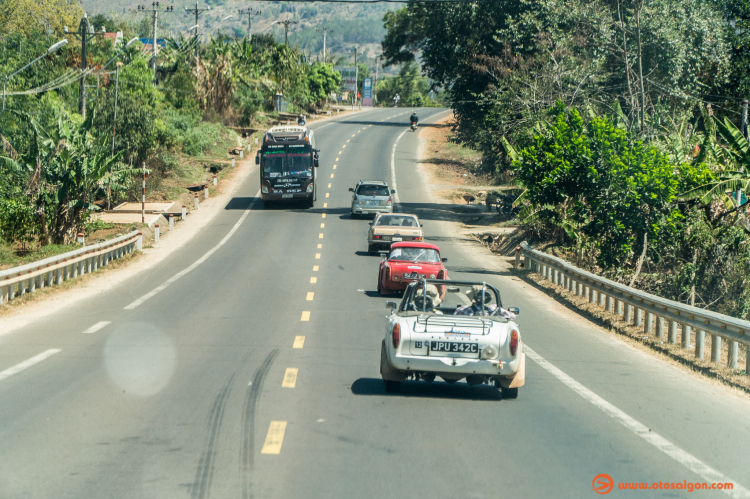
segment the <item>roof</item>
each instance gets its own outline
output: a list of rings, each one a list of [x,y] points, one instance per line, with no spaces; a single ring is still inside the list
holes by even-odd
[[[267,133],[304,133],[307,129],[306,127],[290,125],[288,126],[281,125],[279,126],[275,126],[268,130]]]
[[[408,241],[406,242],[401,242],[393,243],[390,248],[393,249],[395,248],[406,247],[418,248],[433,249],[439,252],[441,251],[438,246],[429,243],[419,242],[414,242]]]

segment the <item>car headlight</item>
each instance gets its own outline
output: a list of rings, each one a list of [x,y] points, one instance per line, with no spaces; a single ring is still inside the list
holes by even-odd
[[[268,190],[267,186],[263,185],[261,187],[261,192],[265,194],[268,194]]]
[[[306,191],[306,192],[310,193],[313,192],[314,188],[314,184],[312,183],[310,183],[307,188]]]
[[[481,357],[483,360],[487,360],[496,358],[498,355],[498,349],[492,346],[486,346],[481,352]]]

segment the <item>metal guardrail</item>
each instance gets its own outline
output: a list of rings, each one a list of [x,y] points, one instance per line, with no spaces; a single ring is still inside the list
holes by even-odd
[[[524,241],[517,250],[516,267],[523,254],[526,269],[540,273],[544,278],[579,296],[585,297],[589,302],[603,307],[607,311],[623,316],[625,322],[644,329],[645,334],[655,334],[658,339],[664,340],[665,322],[667,329],[667,342],[677,344],[678,328],[681,329],[681,346],[686,349],[691,348],[691,340],[694,336],[695,357],[703,361],[706,332],[711,338],[711,361],[718,364],[721,360],[721,339],[728,341],[728,367],[736,369],[738,358],[738,344],[744,344],[746,349],[746,373],[750,374],[750,322],[666,299],[617,283],[578,268],[561,259],[533,249]]]
[[[46,286],[60,285],[64,281],[96,271],[100,267],[108,265],[110,262],[134,251],[142,249],[142,233],[137,230],[117,238],[21,266],[0,271],[0,305],[4,304],[18,296],[33,292]]]

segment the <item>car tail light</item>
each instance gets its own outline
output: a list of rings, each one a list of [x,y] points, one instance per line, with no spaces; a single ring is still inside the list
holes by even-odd
[[[412,238],[414,239],[412,240],[417,241],[422,241],[422,237],[420,236],[416,236]]]
[[[388,204],[392,203],[392,197],[389,196],[388,200],[387,201]]]
[[[379,235],[373,235],[373,239],[379,239],[382,237]]]
[[[392,342],[395,350],[396,349],[397,349],[400,343],[400,335],[401,337],[400,330],[400,326],[399,324],[395,324],[392,331]]]
[[[512,356],[515,356],[517,351],[518,345],[518,332],[515,328],[511,332],[509,347],[510,347],[510,352]]]

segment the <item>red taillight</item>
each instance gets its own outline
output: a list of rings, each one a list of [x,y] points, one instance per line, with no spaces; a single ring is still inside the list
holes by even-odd
[[[375,239],[379,239],[382,237],[379,235],[374,235],[373,238]]]
[[[389,196],[388,201],[387,199],[387,203],[392,203],[392,197]]]
[[[392,341],[394,349],[397,349],[400,343],[400,328],[399,324],[395,324],[392,331]]]
[[[510,344],[509,342],[510,352],[513,357],[514,356],[516,355],[518,344],[518,331],[514,329],[511,331]]]
[[[422,241],[422,237],[420,236],[416,236],[412,238],[414,239],[412,240],[417,241]]]

